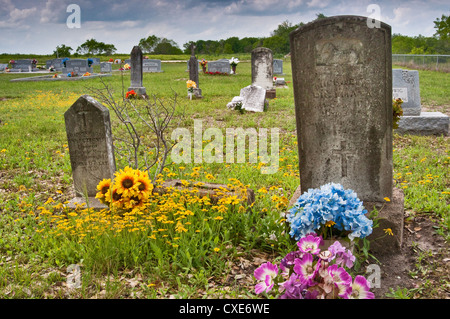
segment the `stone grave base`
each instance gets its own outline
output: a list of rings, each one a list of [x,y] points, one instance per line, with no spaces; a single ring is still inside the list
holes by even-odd
[[[57,78],[53,78],[53,75],[38,76],[23,78],[19,78],[10,80],[10,82],[14,82],[31,81],[31,82],[38,81],[69,81],[86,80],[101,77],[113,76],[110,74],[92,74],[89,76],[83,76],[69,77],[61,75],[61,76]]]
[[[128,91],[134,90],[138,96],[144,95],[145,97],[146,93],[146,88],[144,87],[130,87],[129,86]]]
[[[400,126],[394,132],[401,134],[424,135],[442,135],[447,136],[449,131],[449,116],[446,115],[440,112],[421,112],[419,116],[402,116],[398,124]]]
[[[154,191],[160,194],[164,194],[170,192],[170,189],[173,188],[180,190],[186,190],[191,191],[195,188],[197,191],[197,195],[202,197],[206,196],[210,197],[212,203],[216,203],[219,198],[215,191],[219,191],[222,189],[228,189],[227,185],[223,184],[209,183],[201,182],[201,186],[194,186],[198,183],[200,183],[200,181],[191,182],[189,186],[185,187],[180,180],[166,180],[161,186],[154,189]],[[255,192],[251,189],[247,189],[247,204],[250,205],[255,201]],[[231,191],[225,194],[230,195],[238,195],[240,198],[239,194],[235,194],[235,193]]]
[[[101,203],[97,198],[93,197],[88,197],[87,200],[83,197],[76,197],[71,200],[65,206],[69,208],[70,209],[76,209],[77,207],[81,207],[81,209],[91,208],[95,210],[97,210],[108,209],[109,207]],[[86,204],[82,206],[79,206],[83,204]]]
[[[375,206],[379,212],[378,219],[379,226],[373,229],[373,233],[366,238],[370,241],[370,250],[375,256],[378,254],[395,253],[399,251],[403,242],[404,216],[404,195],[401,189],[393,188],[393,195],[390,202],[382,203],[365,202],[363,207],[370,213]],[[300,185],[291,198],[289,204],[288,208],[290,208],[294,205],[301,193]],[[386,235],[384,229],[388,228],[392,229],[393,235]]]

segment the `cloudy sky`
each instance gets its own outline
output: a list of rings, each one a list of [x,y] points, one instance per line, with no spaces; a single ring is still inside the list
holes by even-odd
[[[168,0],[95,0],[0,0],[0,53],[22,53],[51,54],[57,45],[65,44],[75,49],[86,40],[92,38],[102,42],[115,45],[118,53],[129,53],[134,45],[142,38],[152,35],[173,40],[182,48],[185,42],[200,40],[218,40],[236,36],[240,38],[247,37],[267,37],[281,23],[286,20],[294,24],[301,22],[307,23],[315,19],[317,13],[322,13],[327,16],[346,15],[379,16],[380,20],[392,26],[392,32],[412,36],[422,35],[431,37],[435,32],[433,20],[441,16],[450,14],[450,5],[448,0],[417,0],[413,1],[397,0],[368,1],[332,0]],[[72,3],[80,7],[80,28],[70,28],[66,21],[77,22],[74,18],[75,11],[67,9]],[[371,4],[376,4],[379,12],[373,10]]]

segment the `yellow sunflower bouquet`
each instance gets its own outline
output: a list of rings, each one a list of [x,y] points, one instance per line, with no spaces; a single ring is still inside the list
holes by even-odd
[[[127,166],[123,169],[115,173],[115,177],[113,182],[109,179],[104,179],[98,184],[96,197],[104,204],[109,206],[112,209],[116,209],[128,211],[137,208],[144,209],[153,190],[153,185],[150,180],[147,172],[133,169]]]

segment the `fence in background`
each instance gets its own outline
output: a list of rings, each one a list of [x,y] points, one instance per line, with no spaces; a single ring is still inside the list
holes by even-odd
[[[424,69],[437,70],[446,72],[450,72],[450,55],[425,55],[403,54],[392,54],[392,64],[414,68]]]

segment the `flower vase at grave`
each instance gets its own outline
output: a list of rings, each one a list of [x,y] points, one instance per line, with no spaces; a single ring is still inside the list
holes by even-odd
[[[236,69],[237,65],[232,65],[232,68],[233,74],[236,74]]]
[[[206,73],[206,66],[202,66],[202,69],[203,73]]]

